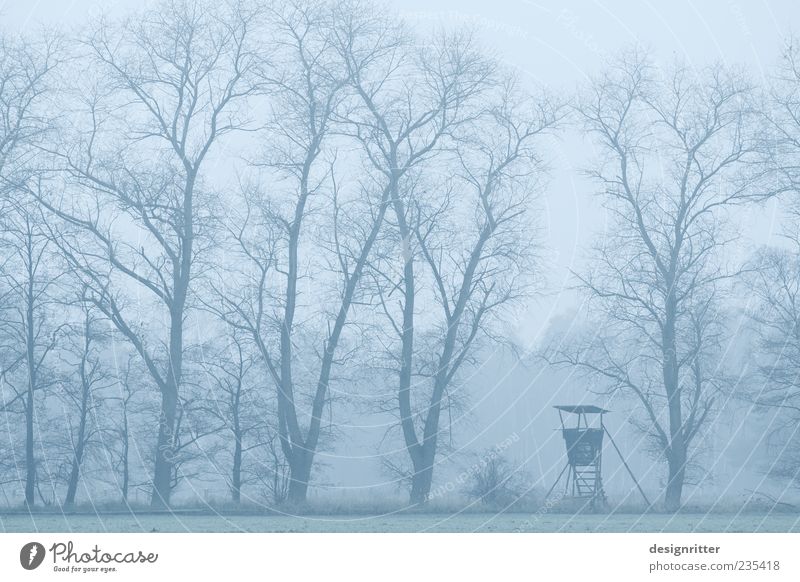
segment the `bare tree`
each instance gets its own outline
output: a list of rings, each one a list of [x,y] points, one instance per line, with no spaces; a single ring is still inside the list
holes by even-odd
[[[721,299],[729,281],[740,269],[728,264],[723,253],[735,236],[724,228],[728,209],[771,196],[763,123],[751,84],[741,74],[720,65],[697,72],[681,65],[658,71],[638,52],[628,52],[592,83],[579,109],[587,134],[595,139],[602,152],[597,168],[588,173],[601,185],[600,195],[613,222],[595,250],[588,273],[580,276],[581,285],[590,299],[589,309],[594,331],[572,345],[551,345],[550,361],[579,367],[610,389],[635,396],[643,413],[633,421],[650,436],[668,465],[664,505],[672,512],[680,507],[687,466],[701,429],[713,414],[715,399],[724,378],[719,349],[723,325]]]
[[[8,187],[15,188],[32,169],[29,164],[36,145],[40,143],[49,126],[48,117],[41,109],[41,105],[52,89],[50,82],[59,61],[57,55],[62,48],[57,37],[44,34],[39,42],[33,42],[19,37],[13,38],[0,31],[0,194]]]
[[[756,368],[756,381],[750,396],[755,404],[775,415],[770,437],[775,444],[777,453],[770,461],[771,473],[775,476],[800,484],[800,440],[797,433],[797,424],[800,419],[800,389],[796,383],[800,370],[800,270],[797,265],[800,254],[800,236],[796,233],[786,235],[791,245],[787,248],[763,248],[756,257],[753,272],[748,278],[747,288],[755,300],[751,310],[751,315],[756,323],[757,339],[755,354]]]
[[[398,404],[403,434],[417,476],[412,487],[412,499],[416,502],[425,500],[432,476],[432,460],[436,447],[436,435],[425,433],[422,445],[417,438],[411,398],[414,350],[414,328],[416,283],[412,250],[415,229],[408,221],[409,202],[403,192],[414,182],[418,168],[442,150],[449,135],[475,111],[471,106],[487,85],[487,80],[493,72],[492,65],[478,54],[469,36],[439,36],[433,46],[415,47],[412,39],[402,30],[396,31],[396,46],[381,59],[375,59],[372,53],[351,42],[352,33],[346,28],[339,35],[339,45],[349,69],[350,82],[361,103],[348,116],[353,136],[361,142],[368,159],[385,184],[385,192],[396,222],[402,266],[402,312],[394,326],[400,338],[398,381]],[[429,430],[438,433],[438,402],[434,402],[434,412]]]
[[[531,217],[532,203],[544,170],[536,149],[536,138],[554,126],[561,117],[561,108],[544,96],[539,102],[522,96],[512,79],[507,79],[482,97],[486,106],[474,120],[458,129],[454,160],[438,159],[436,172],[446,171],[446,179],[419,183],[403,192],[406,216],[396,222],[406,264],[396,288],[403,288],[400,305],[416,304],[422,316],[408,308],[406,324],[411,323],[411,339],[420,345],[406,362],[417,379],[407,390],[417,392],[412,413],[408,394],[400,393],[402,426],[414,469],[411,490],[411,502],[424,502],[430,490],[439,434],[443,432],[440,413],[453,400],[462,366],[473,363],[473,356],[483,341],[499,338],[496,325],[505,310],[531,292],[535,276],[536,225]],[[386,302],[393,293],[381,293],[381,303],[396,332],[401,330]],[[413,238],[405,243],[403,224]],[[408,267],[421,262],[416,271]]]
[[[351,115],[355,132],[376,170],[385,176],[390,195],[394,244],[388,261],[375,260],[374,279],[380,305],[399,341],[392,357],[397,364],[398,384],[397,398],[400,424],[413,467],[411,497],[413,503],[423,502],[431,489],[443,401],[463,362],[468,361],[476,340],[488,329],[489,313],[516,296],[519,281],[513,273],[530,247],[518,231],[531,193],[524,179],[536,174],[537,164],[531,145],[532,137],[554,123],[556,114],[549,106],[519,114],[528,104],[516,103],[514,81],[499,78],[493,62],[484,58],[471,35],[441,34],[422,47],[405,46],[391,56],[394,60],[351,77],[363,106]],[[433,384],[428,394],[413,396],[416,377],[424,377]],[[422,331],[430,317],[437,317],[426,338]],[[351,61],[360,57],[355,50]]]
[[[754,301],[751,306],[751,315],[756,325],[756,342],[755,358],[757,375],[753,393],[749,394],[755,404],[775,415],[771,438],[777,451],[770,464],[772,474],[800,485],[800,438],[797,432],[797,424],[800,419],[800,391],[797,380],[800,369],[800,250],[800,211],[796,200],[791,200],[787,209],[781,246],[760,249],[754,259],[746,287]],[[775,137],[773,152],[780,186],[795,195],[800,185],[797,160],[800,152],[800,51],[796,39],[792,38],[786,43],[777,73],[772,82],[770,120]]]
[[[288,498],[291,475],[291,468],[283,455],[280,443],[280,434],[268,424],[263,424],[257,434],[257,441],[261,445],[253,451],[255,459],[244,468],[248,476],[244,480],[259,484],[263,495],[268,501],[277,506],[285,502]]]
[[[800,168],[797,159],[800,154],[800,47],[796,38],[790,37],[784,46],[777,72],[772,81],[769,113],[767,119],[773,132],[773,163],[777,173],[777,181],[781,189],[795,194],[800,187]],[[797,207],[792,205],[793,220],[797,220]]]
[[[262,371],[257,365],[255,354],[249,352],[251,342],[246,342],[242,332],[234,329],[227,339],[229,343],[207,353],[203,367],[207,378],[211,382],[206,382],[208,392],[203,405],[205,412],[219,423],[222,430],[229,432],[233,442],[233,448],[225,447],[226,453],[230,452],[231,462],[229,471],[230,477],[229,484],[233,503],[240,503],[243,478],[248,472],[243,466],[249,453],[254,449],[266,446],[259,438],[265,427],[270,423],[272,410],[268,408],[257,380]]]
[[[0,33],[0,212],[2,216],[2,245],[5,250],[0,268],[5,285],[1,292],[0,306],[3,310],[3,349],[0,355],[0,375],[14,393],[4,408],[8,410],[21,402],[25,415],[25,501],[30,505],[34,504],[36,472],[34,439],[35,392],[48,383],[44,378],[45,360],[53,348],[51,331],[45,314],[51,282],[44,277],[55,276],[50,270],[52,263],[47,243],[42,239],[35,208],[18,200],[24,183],[35,178],[37,173],[31,158],[50,125],[41,107],[51,87],[50,80],[57,64],[58,39],[46,36],[36,43]],[[24,395],[19,373],[26,377]]]
[[[136,355],[131,353],[126,356],[123,367],[117,366],[117,375],[116,379],[117,395],[109,398],[117,403],[117,414],[113,415],[106,430],[108,436],[106,449],[110,458],[111,472],[111,481],[119,490],[121,501],[127,505],[132,482],[131,448],[135,446],[134,437],[134,426],[142,413],[139,394],[146,386],[146,382],[142,382],[142,377],[147,374],[140,362],[135,361]]]
[[[105,338],[98,328],[98,315],[87,304],[84,299],[79,298],[83,317],[81,324],[82,334],[71,334],[77,341],[71,352],[63,357],[71,373],[61,383],[62,389],[60,393],[65,405],[65,424],[69,434],[67,441],[69,445],[67,486],[63,506],[70,506],[74,504],[85,461],[93,450],[102,447],[103,423],[98,417],[107,412],[104,390],[111,385],[110,375],[102,360],[102,343]]]
[[[85,124],[74,128],[60,154],[72,188],[81,188],[86,197],[65,199],[51,192],[36,192],[39,201],[65,224],[53,232],[65,256],[90,291],[89,298],[135,348],[162,396],[153,478],[152,505],[168,505],[174,473],[175,430],[184,373],[185,323],[192,304],[192,286],[200,259],[210,244],[214,203],[204,170],[222,137],[246,126],[248,119],[243,103],[259,89],[250,77],[261,61],[250,44],[257,13],[232,2],[215,7],[207,3],[175,0],[116,25],[105,22],[84,42],[87,61],[100,73],[82,96],[83,112],[72,117]],[[157,317],[143,318],[149,310]]]
[[[25,431],[25,452],[24,456],[25,476],[25,501],[29,506],[35,503],[37,468],[35,434],[38,416],[43,410],[37,401],[57,380],[53,366],[52,358],[67,321],[56,316],[56,310],[61,298],[63,275],[54,246],[41,226],[41,217],[36,207],[23,201],[15,204],[8,203],[0,221],[0,244],[4,258],[0,270],[0,304],[2,308],[0,319],[0,344],[3,356],[3,381],[11,390],[10,398],[4,399],[3,410],[7,414],[17,410],[23,412]]]
[[[268,126],[268,147],[256,164],[267,174],[271,188],[265,195],[260,188],[245,188],[244,213],[234,216],[230,232],[238,255],[244,260],[236,290],[217,284],[218,306],[214,309],[226,322],[249,335],[277,389],[278,434],[281,450],[291,469],[287,499],[298,504],[306,499],[314,458],[324,432],[323,414],[327,404],[334,365],[341,365],[352,351],[339,352],[367,261],[385,216],[388,188],[365,179],[354,189],[343,192],[336,177],[342,166],[358,167],[358,160],[339,158],[342,120],[349,96],[345,92],[348,77],[364,65],[342,59],[341,33],[375,58],[391,53],[393,39],[382,34],[390,27],[383,19],[345,5],[338,13],[328,4],[289,4],[274,13],[275,38],[280,49],[273,56],[280,72],[269,78],[274,111]],[[343,31],[336,27],[344,22],[356,28]],[[313,280],[305,272],[319,273]]]

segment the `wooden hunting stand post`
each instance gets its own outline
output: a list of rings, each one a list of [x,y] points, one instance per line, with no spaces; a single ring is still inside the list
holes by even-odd
[[[649,508],[650,503],[610,434],[605,427],[602,416],[610,411],[592,405],[560,405],[553,407],[558,410],[562,433],[567,450],[567,463],[545,497],[547,500],[564,475],[568,471],[564,495],[576,499],[586,499],[592,511],[600,511],[606,506],[606,499],[602,479],[602,454],[603,436],[606,434]],[[573,414],[578,418],[574,427],[565,426],[564,413]]]

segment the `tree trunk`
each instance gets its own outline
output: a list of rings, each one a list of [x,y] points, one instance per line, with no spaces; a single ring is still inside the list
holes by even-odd
[[[91,382],[87,376],[86,369],[86,363],[90,348],[90,323],[87,315],[84,333],[85,337],[84,352],[80,364],[81,393],[80,416],[70,476],[64,504],[67,506],[73,506],[80,477],[80,470],[86,443],[86,427],[91,388]]]
[[[122,423],[123,423],[121,435],[122,443],[121,459],[122,469],[122,477],[121,492],[122,502],[126,505],[128,500],[129,478],[129,431],[128,414],[127,409],[129,404],[130,396],[129,394],[123,402],[123,414]],[[127,389],[127,377],[126,375],[126,391]]]
[[[242,453],[242,441],[240,435],[235,435],[235,446],[233,458],[232,477],[232,501],[237,504],[240,502],[241,494],[241,475]]]
[[[169,364],[165,383],[162,387],[162,403],[154,473],[154,484],[150,507],[168,507],[170,503],[175,449],[175,426],[179,392],[182,376],[183,336],[183,320],[185,313],[185,303],[188,291],[189,281],[188,274],[190,265],[185,254],[180,272],[176,273],[174,282],[175,296],[170,311]],[[184,253],[191,255],[191,239],[188,234],[184,244]],[[189,211],[184,216],[191,216]]]
[[[151,499],[151,507],[158,508],[169,507],[171,491],[171,484],[174,456],[174,431],[177,407],[177,391],[165,390],[162,394],[161,417],[160,417],[153,484],[153,491]]]
[[[66,506],[74,505],[80,473],[80,467],[83,454],[83,448],[82,443],[76,449],[72,464],[70,476],[64,504]]]
[[[33,506],[35,501],[36,464],[34,453],[34,395],[37,378],[37,371],[35,354],[34,311],[34,296],[33,273],[31,269],[33,259],[30,239],[29,237],[27,250],[28,266],[28,273],[25,322],[26,342],[26,360],[28,376],[26,411],[26,433],[25,454],[26,466],[25,501],[28,506]]]
[[[432,478],[432,467],[426,467],[427,448],[425,442],[420,443],[417,437],[411,401],[411,391],[414,353],[415,281],[414,259],[411,247],[411,233],[406,221],[404,205],[395,187],[392,191],[392,202],[402,242],[403,276],[403,326],[401,332],[401,353],[398,380],[398,400],[401,424],[405,444],[411,458],[413,471],[410,501],[413,505],[425,503],[429,494]]]
[[[70,506],[74,504],[76,494],[80,476],[80,470],[85,448],[85,435],[86,411],[85,408],[82,411],[78,438],[73,459],[67,492],[65,498],[64,506]],[[84,402],[84,408],[86,405]]]
[[[311,468],[313,463],[313,452],[303,450],[298,447],[295,452],[290,462],[290,476],[287,499],[290,503],[296,505],[301,505],[305,503],[307,499],[307,492],[310,479]]]
[[[669,512],[676,512],[681,508],[682,491],[685,479],[686,458],[687,456],[685,446],[678,446],[679,443],[674,443],[668,455],[668,481],[665,492],[665,509]]]
[[[434,455],[423,449],[422,460],[419,464],[414,463],[414,473],[412,477],[412,483],[410,495],[410,502],[414,505],[420,505],[426,503],[429,497],[432,485],[433,473],[433,461]]]
[[[122,461],[123,467],[123,476],[121,488],[122,501],[126,504],[128,500],[129,480],[129,444],[127,434],[123,443]]]
[[[33,389],[31,384],[29,384],[26,406],[26,439],[25,448],[26,470],[25,493],[25,501],[28,506],[33,506],[35,501],[35,487],[36,471],[33,440],[34,440],[33,421]]]
[[[666,452],[668,464],[668,481],[665,493],[665,510],[675,512],[680,508],[686,468],[687,452],[683,429],[681,393],[679,378],[679,368],[677,359],[675,322],[677,309],[674,297],[671,292],[667,299],[665,323],[662,333],[663,359],[663,377],[668,406],[670,439]]]

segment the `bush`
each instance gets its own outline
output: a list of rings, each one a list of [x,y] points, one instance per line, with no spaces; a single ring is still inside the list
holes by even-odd
[[[482,504],[495,508],[506,508],[517,504],[528,497],[531,489],[529,485],[530,480],[526,472],[514,466],[501,454],[494,449],[489,449],[482,454],[472,468],[465,493],[471,498],[480,500]]]

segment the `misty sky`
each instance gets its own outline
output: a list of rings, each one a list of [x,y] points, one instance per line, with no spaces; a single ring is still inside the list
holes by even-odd
[[[396,0],[389,2],[408,22],[422,28],[439,25],[473,27],[499,58],[534,82],[568,95],[599,70],[604,60],[635,42],[650,49],[657,63],[681,59],[693,66],[704,67],[717,61],[741,65],[761,84],[777,61],[779,47],[792,30],[797,5],[791,0],[751,2],[724,1],[627,2],[498,0],[494,1]],[[535,342],[553,316],[574,313],[576,297],[569,287],[574,283],[569,270],[581,270],[587,247],[603,231],[606,217],[593,198],[594,185],[579,174],[594,156],[591,148],[571,130],[562,134],[551,155],[552,177],[542,202],[544,236],[547,247],[545,295],[531,305],[527,316],[521,319],[515,332],[523,343]],[[151,0],[35,0],[31,2],[0,0],[0,11],[5,27],[33,30],[45,23],[79,27],[100,13],[117,14],[156,3]],[[747,214],[741,249],[753,248],[751,242],[766,243],[779,226],[770,207]]]

